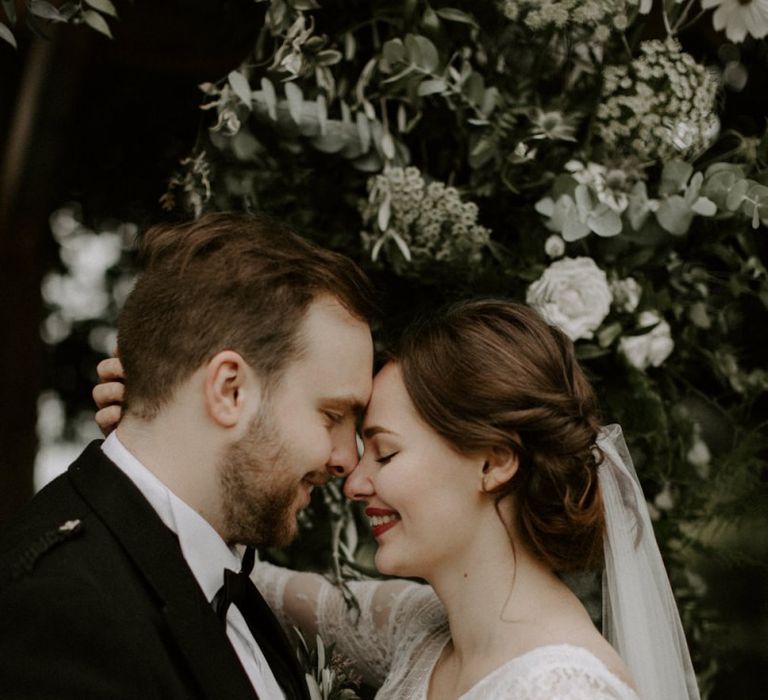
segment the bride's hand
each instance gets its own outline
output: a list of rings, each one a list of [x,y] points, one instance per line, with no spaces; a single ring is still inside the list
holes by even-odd
[[[95,420],[105,437],[116,428],[122,416],[122,403],[124,396],[124,374],[122,365],[119,359],[115,357],[101,361],[96,368],[101,383],[94,387],[92,395],[98,409],[95,415]]]

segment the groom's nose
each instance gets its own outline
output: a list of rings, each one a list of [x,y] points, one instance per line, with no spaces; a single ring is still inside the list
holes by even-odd
[[[352,425],[350,430],[341,431],[334,441],[331,454],[327,466],[327,470],[332,476],[341,477],[347,476],[357,464],[358,456],[354,425]]]

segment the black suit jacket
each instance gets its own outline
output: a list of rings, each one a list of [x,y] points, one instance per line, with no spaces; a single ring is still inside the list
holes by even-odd
[[[257,696],[221,625],[184,559],[175,534],[169,530],[133,483],[102,453],[98,441],[91,444],[67,471],[41,491],[0,537],[0,696],[5,700],[88,698],[133,699],[220,698],[224,700],[253,700]],[[275,673],[279,680],[288,678],[287,698],[308,698],[303,675],[274,617],[267,611],[262,622],[269,631],[270,644],[282,652]]]

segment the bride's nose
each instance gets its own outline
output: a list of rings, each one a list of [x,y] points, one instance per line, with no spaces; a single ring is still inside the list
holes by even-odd
[[[366,466],[366,459],[360,459],[346,479],[343,490],[346,497],[351,500],[365,500],[371,497],[375,492],[371,478],[370,467]]]

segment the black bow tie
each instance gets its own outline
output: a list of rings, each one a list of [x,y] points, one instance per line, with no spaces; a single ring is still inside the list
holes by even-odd
[[[248,622],[245,612],[247,605],[247,598],[250,588],[255,586],[250,579],[250,575],[253,569],[255,560],[255,549],[250,546],[245,549],[240,572],[237,573],[228,569],[224,569],[224,582],[212,601],[213,608],[219,618],[225,623],[229,605],[234,604],[239,609]]]
[[[228,608],[232,603],[238,608],[288,700],[298,699],[303,700],[309,698],[303,671],[299,666],[295,654],[276,619],[250,578],[255,563],[255,549],[250,546],[245,549],[240,572],[235,572],[228,569],[224,569],[224,583],[214,597],[212,605],[215,612],[225,626]]]

